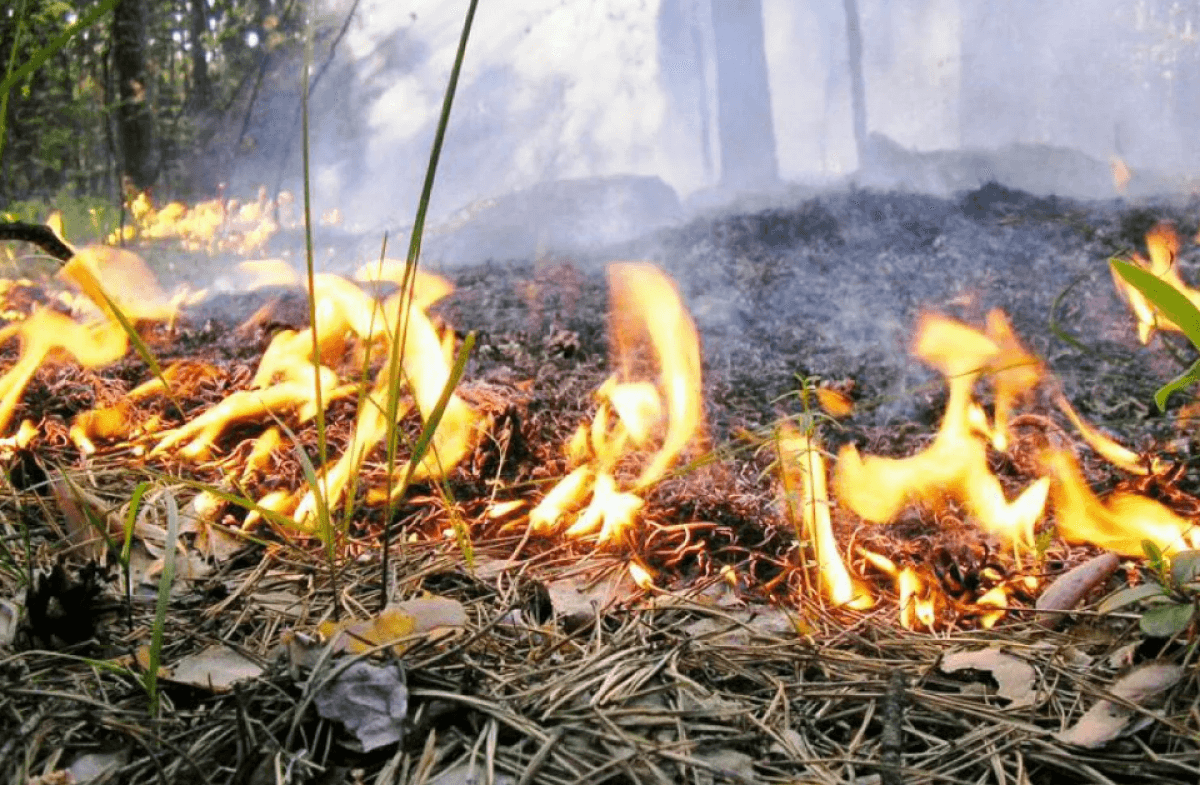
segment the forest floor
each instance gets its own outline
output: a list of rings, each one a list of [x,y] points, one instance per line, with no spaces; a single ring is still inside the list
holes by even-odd
[[[1179,466],[1169,477],[1139,483],[1188,515],[1200,510],[1196,431],[1178,416],[1186,395],[1158,415],[1152,394],[1195,358],[1186,342],[1170,334],[1142,347],[1108,270],[1108,258],[1144,248],[1144,235],[1158,220],[1171,219],[1185,242],[1177,261],[1185,281],[1200,281],[1199,203],[1178,201],[1141,205],[1043,199],[989,185],[954,199],[855,190],[704,218],[593,254],[442,269],[457,290],[434,310],[461,334],[478,334],[461,395],[493,419],[489,435],[444,487],[416,485],[395,512],[404,536],[393,548],[391,602],[401,602],[406,644],[361,655],[324,647],[316,627],[336,615],[371,619],[379,607],[381,511],[366,506],[350,521],[332,574],[316,540],[267,530],[225,552],[200,523],[188,533],[189,554],[165,615],[162,676],[148,690],[143,653],[157,622],[154,570],[130,588],[113,556],[89,564],[66,546],[72,513],[44,481],[65,470],[106,515],[123,513],[140,480],[157,479],[147,505],[186,509],[198,483],[222,485],[222,466],[147,459],[121,444],[82,458],[66,436],[72,416],[118,398],[151,375],[136,355],[94,372],[65,364],[39,369],[16,412],[44,434],[29,448],[9,451],[9,486],[0,497],[6,558],[0,588],[14,630],[0,653],[0,774],[6,782],[417,783],[1085,783],[1191,781],[1200,777],[1200,689],[1195,626],[1169,641],[1144,636],[1135,613],[1078,612],[1055,627],[1042,624],[1025,595],[989,630],[969,602],[945,604],[932,630],[906,630],[888,577],[864,574],[879,602],[863,612],[826,607],[797,561],[795,529],[777,502],[772,429],[805,411],[797,392],[806,378],[850,391],[856,412],[819,430],[824,446],[906,457],[928,445],[947,399],[943,383],[909,353],[919,315],[930,310],[979,326],[991,308],[1004,308],[1022,342],[1045,363],[1051,380],[1022,409],[1043,424],[1017,438],[1012,455],[1032,453],[1049,433],[1075,447],[1091,488],[1102,494],[1135,481],[1090,453],[1050,399],[1059,388],[1082,415],[1128,446]],[[595,408],[593,393],[610,371],[605,263],[613,259],[653,260],[674,279],[701,333],[707,430],[701,458],[651,489],[637,535],[613,548],[527,533],[520,519],[490,515],[498,501],[535,502],[568,468],[562,446]],[[949,596],[990,570],[1046,583],[1098,552],[1046,536],[1035,559],[1020,562],[958,510],[914,510],[893,527],[873,526],[835,507],[837,540],[928,568]],[[308,319],[293,296],[248,332],[241,323],[267,299],[263,293],[212,297],[152,345],[161,362],[204,359],[220,376],[179,404],[189,417],[247,383],[273,331]],[[1084,748],[1066,735],[1130,668],[1172,667],[1167,681],[1103,707],[1120,733]],[[252,490],[300,487],[305,472],[301,460],[283,454]],[[344,450],[353,427],[355,404],[338,400],[327,414],[330,451]],[[1035,480],[1030,462],[993,454],[991,464],[1009,490]],[[1132,557],[1090,597],[1094,600],[1148,574]],[[225,435],[221,452],[244,455],[259,423]],[[654,587],[640,589],[628,575],[631,558],[654,570]],[[316,455],[315,425],[292,423],[299,443]],[[456,521],[468,524],[471,558],[451,534]],[[237,527],[245,511],[230,509],[221,524]]]

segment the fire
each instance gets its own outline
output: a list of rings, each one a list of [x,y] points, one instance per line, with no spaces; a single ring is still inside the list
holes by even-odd
[[[20,359],[0,378],[0,432],[7,432],[13,413],[28,382],[43,363],[57,356],[68,355],[85,367],[94,368],[104,366],[120,359],[126,352],[128,340],[122,326],[109,320],[96,324],[81,324],[60,313],[43,309],[35,311],[25,320],[7,326],[0,331],[0,342],[5,342],[16,335],[21,343]]]
[[[138,193],[128,205],[135,222],[107,238],[111,245],[140,238],[146,240],[178,240],[183,248],[190,251],[224,252],[248,255],[260,252],[280,227],[272,216],[277,210],[283,212],[290,206],[291,196],[287,192],[281,193],[277,201],[268,200],[266,187],[260,187],[257,200],[243,204],[236,200],[213,199],[188,207],[178,201],[157,209],[146,192]]]
[[[1200,531],[1194,523],[1177,515],[1155,500],[1134,493],[1115,493],[1103,501],[1097,498],[1088,486],[1073,455],[1066,450],[1051,450],[1044,457],[1045,468],[1054,479],[1052,493],[1059,534],[1069,542],[1094,544],[1126,556],[1140,557],[1143,553],[1142,540],[1151,540],[1165,553],[1200,547]]]
[[[998,444],[1007,444],[1007,409],[1015,397],[1032,386],[1039,375],[1011,334],[1003,315],[996,312],[988,318],[992,336],[946,318],[926,313],[920,320],[914,352],[944,375],[949,391],[944,417],[932,445],[916,455],[900,459],[860,455],[854,445],[846,445],[839,454],[834,483],[838,499],[859,516],[875,524],[892,522],[906,506],[915,502],[937,505],[950,498],[961,502],[987,532],[997,534],[1016,547],[1033,545],[1034,526],[1043,513],[1049,482],[1043,478],[1034,482],[1011,502],[1007,500],[999,481],[987,465],[987,435]],[[996,372],[997,416],[994,428],[973,398],[976,382],[988,371]]]
[[[699,343],[696,329],[672,282],[651,264],[622,263],[609,266],[611,317],[618,371],[597,390],[598,410],[590,424],[581,427],[568,445],[568,458],[579,465],[563,479],[529,512],[529,525],[535,533],[548,534],[564,528],[569,537],[594,537],[600,545],[615,543],[632,530],[645,501],[637,494],[661,479],[702,427],[702,406]],[[624,458],[650,449],[659,444],[637,477],[622,488],[617,471]],[[657,369],[655,381],[643,378]],[[569,520],[587,501],[587,507]]]
[[[1168,222],[1160,222],[1147,233],[1146,242],[1149,259],[1137,253],[1132,254],[1132,262],[1175,288],[1200,308],[1200,292],[1188,286],[1181,278],[1175,261],[1180,249],[1180,241],[1173,225]],[[1123,279],[1114,269],[1112,273],[1117,291],[1136,317],[1138,338],[1142,344],[1147,344],[1156,330],[1181,332],[1181,328],[1175,324],[1149,302],[1142,293]]]
[[[351,340],[384,361],[373,385],[363,393],[351,446],[334,464],[318,471],[318,488],[282,497],[276,493],[260,501],[260,506],[292,516],[299,529],[312,530],[320,502],[333,507],[340,503],[369,453],[389,431],[386,400],[391,385],[389,347],[399,334],[404,344],[397,348],[397,369],[411,397],[398,401],[396,419],[404,418],[414,405],[424,418],[430,417],[450,379],[450,363],[445,347],[424,308],[451,290],[445,280],[426,274],[416,276],[412,301],[401,291],[380,304],[352,282],[335,275],[319,274],[314,282],[316,323],[305,330],[279,332],[264,353],[249,390],[235,392],[207,411],[175,429],[163,433],[152,454],[172,452],[188,460],[210,459],[217,440],[233,423],[292,415],[297,423],[307,422],[332,401],[359,393],[359,385],[342,382],[338,371],[351,356]],[[473,446],[479,417],[459,395],[451,393],[426,458],[414,468],[413,479],[438,478],[461,461]],[[254,448],[255,461],[261,464],[277,442],[279,433],[268,430]]]
[[[818,572],[822,592],[835,605],[860,610],[872,607],[875,601],[867,589],[852,577],[841,556],[832,529],[824,459],[817,444],[788,424],[781,429],[777,439],[784,506],[790,517],[798,522],[803,541],[807,543]]]

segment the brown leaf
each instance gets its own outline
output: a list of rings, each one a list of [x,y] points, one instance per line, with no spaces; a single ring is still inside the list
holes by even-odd
[[[991,675],[997,684],[996,695],[1009,701],[1010,708],[1034,705],[1038,696],[1035,685],[1037,676],[1035,669],[1024,660],[1003,652],[996,648],[988,648],[983,650],[952,652],[944,657],[939,667],[945,673],[955,673],[966,670],[982,671]]]
[[[1099,701],[1080,717],[1074,725],[1056,734],[1056,738],[1061,742],[1091,749],[1100,747],[1121,735],[1139,713],[1119,703],[1105,699]],[[1182,678],[1185,669],[1172,663],[1150,662],[1132,670],[1115,682],[1110,691],[1112,695],[1141,706],[1153,705]]]

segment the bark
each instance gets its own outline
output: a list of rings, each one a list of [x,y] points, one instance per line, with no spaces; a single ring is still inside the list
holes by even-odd
[[[189,97],[192,109],[198,112],[207,111],[212,101],[212,86],[207,64],[207,50],[203,41],[208,27],[207,0],[190,0],[189,35],[191,47],[192,74],[192,92]]]
[[[769,187],[778,181],[778,170],[770,90],[765,52],[762,7],[762,0],[712,0],[711,8],[717,68],[717,94],[722,186],[735,189]]]
[[[154,118],[148,99],[148,75],[146,65],[146,30],[148,22],[147,0],[120,0],[114,8],[112,54],[118,92],[117,123],[123,173],[137,190],[149,189],[159,177],[160,164],[155,135]]]
[[[860,17],[856,0],[844,0],[850,79],[852,117],[853,129],[859,169],[866,169],[870,167],[870,156],[868,146],[865,83],[863,68],[863,49]]]

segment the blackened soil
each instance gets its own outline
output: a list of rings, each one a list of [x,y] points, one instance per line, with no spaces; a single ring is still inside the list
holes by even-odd
[[[1185,242],[1180,261],[1185,280],[1200,281],[1200,251],[1191,241],[1200,212],[1196,202],[1131,205],[1120,201],[1084,202],[1035,197],[991,184],[952,199],[910,194],[849,191],[751,213],[706,217],[588,258],[500,261],[450,272],[459,287],[442,311],[457,328],[481,333],[476,373],[535,377],[567,362],[595,368],[599,380],[605,366],[607,298],[603,262],[620,258],[656,261],[676,280],[702,334],[710,424],[719,438],[734,426],[757,426],[798,410],[794,393],[803,377],[854,381],[860,410],[854,422],[867,426],[936,421],[941,395],[937,377],[909,356],[909,343],[922,310],[938,311],[980,325],[989,308],[1004,308],[1026,345],[1043,358],[1077,408],[1135,445],[1171,435],[1170,419],[1154,416],[1152,392],[1195,355],[1179,337],[1156,338],[1148,348],[1138,345],[1130,315],[1115,293],[1107,263],[1110,257],[1142,247],[1145,231],[1159,219],[1173,220]]]

